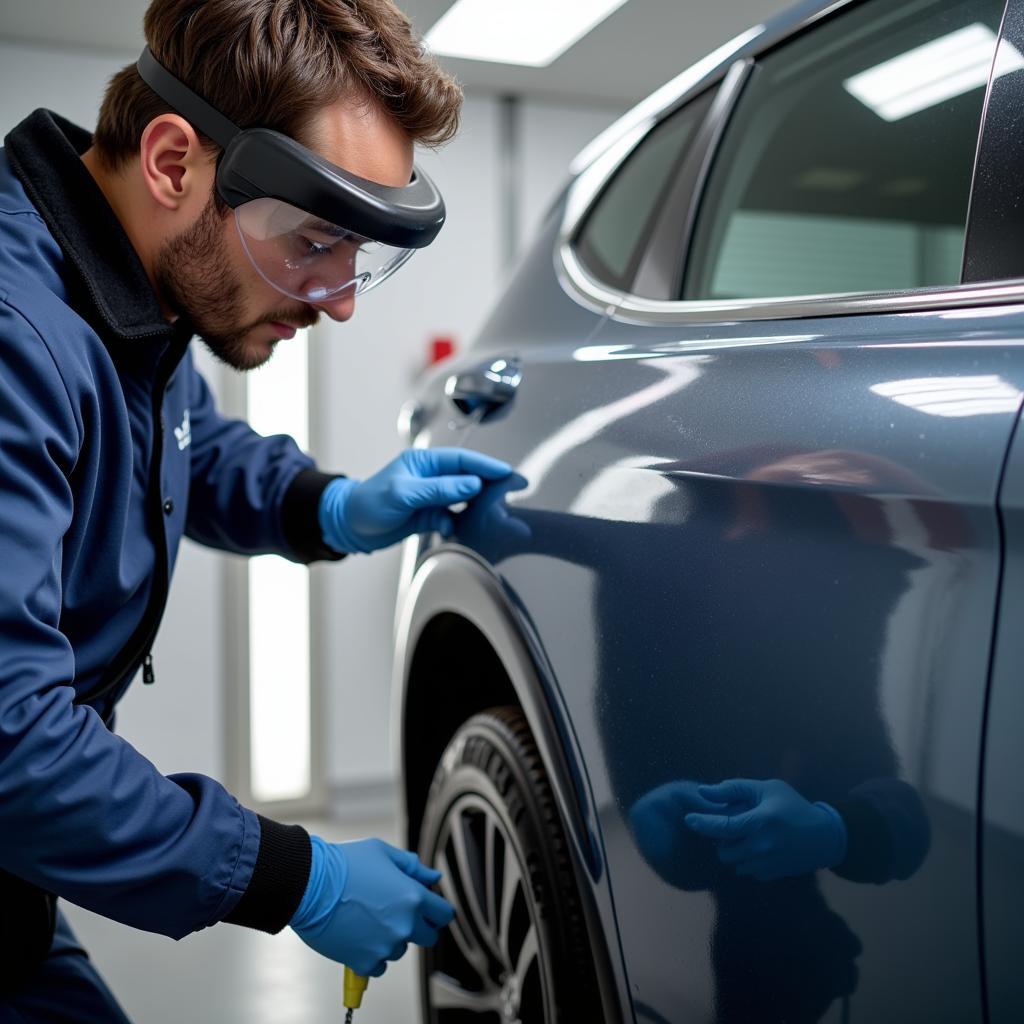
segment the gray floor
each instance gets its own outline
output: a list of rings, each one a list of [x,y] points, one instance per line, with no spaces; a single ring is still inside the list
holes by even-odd
[[[312,952],[289,928],[274,937],[225,924],[191,935],[180,942],[120,925],[63,902],[62,906],[78,936],[131,1018],[140,1024],[295,1024],[344,1021],[341,968]],[[412,950],[401,961],[391,964],[383,978],[371,980],[361,1009],[355,1012],[354,1024],[418,1024],[420,1018],[414,997],[416,960]],[[392,818],[341,823],[303,823],[328,840],[339,841],[375,836],[395,843],[396,826]]]

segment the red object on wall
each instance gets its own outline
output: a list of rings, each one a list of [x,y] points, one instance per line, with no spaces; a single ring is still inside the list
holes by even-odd
[[[455,342],[451,337],[445,336],[437,336],[431,339],[430,343],[428,359],[428,365],[432,366],[445,360],[452,356],[455,351]]]

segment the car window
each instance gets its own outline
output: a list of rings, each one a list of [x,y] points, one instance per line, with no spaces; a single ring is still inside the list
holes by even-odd
[[[959,283],[969,196],[985,91],[995,50],[1005,0],[873,0],[825,22],[765,57],[754,69],[717,153],[694,236],[681,295],[685,299],[735,299],[910,289]],[[1020,68],[1020,53],[1012,52],[1008,61]]]
[[[576,253],[589,271],[605,284],[617,288],[628,289],[636,273],[644,243],[688,146],[704,118],[713,95],[709,92],[694,100],[678,112],[659,123],[638,145],[612,178],[584,220],[575,240]]]

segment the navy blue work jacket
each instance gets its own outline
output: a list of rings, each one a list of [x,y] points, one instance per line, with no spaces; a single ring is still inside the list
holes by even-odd
[[[300,827],[280,825],[241,806],[218,782],[197,774],[162,776],[145,756],[111,730],[113,707],[146,657],[156,633],[182,535],[239,554],[275,552],[300,562],[336,556],[322,544],[315,511],[327,480],[287,436],[260,437],[245,422],[222,418],[191,358],[189,324],[166,322],[136,252],[79,156],[92,142],[89,134],[47,111],[36,111],[8,136],[0,156],[0,871],[114,920],[177,938],[225,919],[272,932],[284,927],[301,899],[310,869],[309,837]]]

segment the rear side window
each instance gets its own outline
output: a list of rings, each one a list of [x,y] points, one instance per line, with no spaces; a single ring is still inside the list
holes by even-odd
[[[600,281],[615,288],[628,289],[636,273],[646,240],[678,168],[710,105],[711,97],[709,92],[660,123],[646,136],[618,170],[585,219],[575,241],[576,253],[589,271]]]
[[[873,0],[823,24],[764,58],[755,68],[716,156],[690,253],[682,299],[737,299],[913,289],[959,283],[969,196],[985,91],[994,55],[1005,0]],[[1003,72],[1024,66],[1015,50],[1005,67]]]

